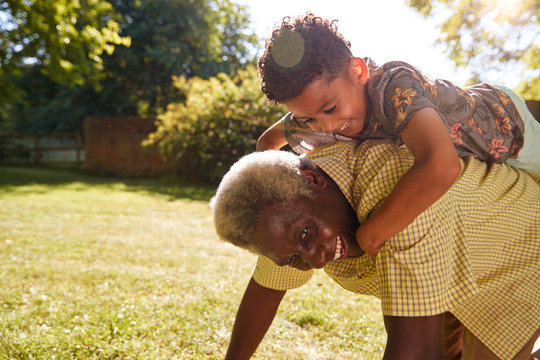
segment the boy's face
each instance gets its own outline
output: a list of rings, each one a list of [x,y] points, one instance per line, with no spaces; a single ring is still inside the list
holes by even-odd
[[[284,103],[293,114],[297,120],[303,122],[316,132],[337,133],[347,136],[352,136],[361,132],[370,113],[370,103],[367,95],[366,84],[369,77],[369,70],[361,58],[351,58],[348,73],[329,82],[323,78],[314,81],[308,85],[300,95]]]

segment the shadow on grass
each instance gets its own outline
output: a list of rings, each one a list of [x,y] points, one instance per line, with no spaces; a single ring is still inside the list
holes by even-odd
[[[198,201],[209,201],[214,194],[217,186],[212,184],[188,182],[177,177],[171,176],[160,178],[123,178],[93,175],[76,168],[54,168],[32,167],[20,167],[0,166],[0,192],[20,192],[20,187],[30,185],[41,185],[45,187],[29,189],[28,192],[45,192],[52,189],[68,185],[77,185],[75,189],[85,190],[91,187],[96,187],[116,189],[120,187],[125,191],[156,193],[168,196],[171,200],[178,199],[186,199]]]

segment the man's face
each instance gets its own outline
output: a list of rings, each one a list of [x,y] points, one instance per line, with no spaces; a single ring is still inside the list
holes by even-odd
[[[340,134],[351,137],[363,131],[366,119],[369,115],[370,109],[365,85],[370,76],[366,65],[360,72],[351,60],[349,72],[330,81],[323,77],[310,83],[299,96],[283,102],[293,114],[298,121],[303,122],[315,131],[320,132]],[[357,57],[354,61],[358,61]]]
[[[288,265],[301,270],[308,270],[314,268],[321,268],[330,261],[350,257],[357,257],[363,254],[356,241],[355,236],[356,229],[359,225],[355,213],[336,185],[332,182],[329,186],[315,187],[316,196],[312,199],[305,197],[300,197],[286,206],[268,205],[264,206],[260,214],[255,230],[254,239],[251,245],[251,249],[258,253],[267,257],[278,265]]]

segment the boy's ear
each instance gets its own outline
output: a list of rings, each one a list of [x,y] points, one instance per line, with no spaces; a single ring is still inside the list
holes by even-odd
[[[312,190],[316,191],[324,189],[327,185],[327,183],[326,179],[320,171],[311,169],[301,169],[301,173],[302,172],[304,177],[308,180],[309,185]]]
[[[358,81],[361,85],[365,85],[370,78],[369,68],[362,58],[356,57],[351,57],[349,61],[349,73],[352,79]]]

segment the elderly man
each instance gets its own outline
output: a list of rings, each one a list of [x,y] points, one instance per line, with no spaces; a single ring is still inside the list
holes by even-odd
[[[270,151],[248,155],[236,163],[224,177],[213,200],[215,227],[220,238],[260,255],[257,265],[238,311],[226,359],[247,359],[252,355],[268,329],[286,291],[300,286],[309,280],[313,268],[323,268],[330,277],[348,291],[380,297],[387,337],[384,359],[529,359],[535,341],[540,333],[540,175],[502,165],[487,164],[471,158],[463,160],[460,177],[448,192],[407,227],[384,244],[375,260],[364,254],[355,241],[355,229],[378,208],[414,161],[407,149],[388,142],[367,141],[362,143],[343,142],[316,149],[303,159],[286,152]]]

